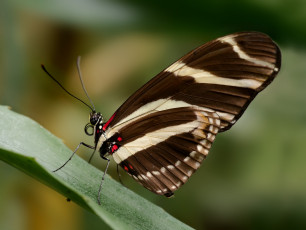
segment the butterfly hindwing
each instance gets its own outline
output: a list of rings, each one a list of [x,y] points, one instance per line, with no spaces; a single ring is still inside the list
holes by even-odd
[[[212,143],[219,128],[220,122],[219,118],[215,113],[211,113],[194,107],[183,107],[154,112],[148,115],[139,118],[119,129],[111,129],[109,135],[116,135],[122,137],[121,147],[113,155],[114,160],[126,171],[145,187],[158,194],[167,195],[171,194],[187,181],[190,176],[198,169],[201,163],[208,153]]]

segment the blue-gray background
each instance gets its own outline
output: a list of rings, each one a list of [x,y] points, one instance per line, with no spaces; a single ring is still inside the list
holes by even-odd
[[[153,76],[192,49],[210,40],[233,32],[253,30],[268,33],[279,45],[283,54],[283,63],[281,71],[275,82],[259,95],[236,125],[229,131],[218,136],[207,159],[191,180],[176,193],[175,198],[168,199],[152,194],[123,174],[124,181],[133,190],[162,207],[177,218],[197,229],[305,229],[306,225],[306,89],[306,1],[301,0],[191,1],[151,1],[63,0],[45,1],[1,0],[0,7],[0,103],[11,106],[13,110],[26,115],[37,121],[63,140],[72,150],[83,139],[91,144],[91,139],[85,136],[82,129],[88,121],[88,109],[61,91],[40,69],[41,62],[68,88],[77,95],[84,98],[77,76],[75,63],[78,55],[82,56],[82,69],[86,86],[97,108],[107,118],[122,104],[127,97]],[[66,201],[64,197],[9,166],[0,162],[0,229],[16,230],[57,229],[109,229],[97,217]],[[94,160],[94,165],[104,170],[105,164],[97,155]],[[78,154],[87,160],[91,152],[83,148]],[[117,179],[114,162],[110,170],[110,175]]]

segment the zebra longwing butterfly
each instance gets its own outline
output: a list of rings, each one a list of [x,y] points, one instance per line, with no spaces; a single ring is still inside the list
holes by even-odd
[[[258,93],[271,83],[280,69],[281,63],[281,53],[278,47],[267,35],[257,32],[241,32],[218,38],[199,47],[184,56],[176,62],[153,78],[133,94],[117,110],[108,121],[104,122],[102,115],[96,111],[89,97],[92,107],[76,98],[91,108],[90,121],[85,127],[86,135],[94,135],[94,147],[81,142],[68,161],[57,170],[63,167],[71,158],[78,148],[82,145],[100,152],[101,157],[109,162],[108,155],[112,155],[115,162],[144,187],[157,194],[169,197],[188,180],[199,167],[208,154],[216,135],[231,128],[234,123],[238,120],[250,103]],[[101,183],[99,191],[98,200],[100,204]],[[74,97],[66,90],[55,80],[64,90]],[[88,132],[91,127],[93,132]],[[83,84],[83,90],[87,93]]]

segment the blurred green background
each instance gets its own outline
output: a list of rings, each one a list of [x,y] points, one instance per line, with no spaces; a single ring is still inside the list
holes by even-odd
[[[282,68],[274,83],[259,95],[239,121],[230,131],[218,135],[209,156],[197,173],[170,199],[154,195],[123,174],[123,181],[133,190],[155,203],[180,220],[197,229],[306,229],[306,73],[306,1],[301,0],[191,1],[174,1],[66,0],[41,1],[37,0],[0,0],[0,104],[11,106],[13,110],[31,117],[60,138],[73,150],[80,141],[93,142],[83,132],[84,125],[88,122],[88,109],[67,95],[47,77],[40,67],[41,63],[70,90],[78,96],[85,98],[79,82],[75,63],[78,55],[82,56],[81,65],[86,86],[98,110],[107,118],[138,88],[163,69],[192,49],[212,39],[234,32],[252,30],[264,32],[271,36],[280,46],[283,56]],[[85,211],[52,190],[0,161],[0,229],[13,230],[110,229],[97,217]],[[105,164],[97,154],[92,164],[104,170]],[[87,160],[91,152],[83,148],[78,154]],[[116,166],[113,161],[109,174],[116,179]]]

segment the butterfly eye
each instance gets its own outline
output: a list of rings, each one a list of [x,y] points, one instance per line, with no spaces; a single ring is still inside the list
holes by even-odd
[[[102,117],[100,113],[97,113],[93,112],[95,113],[90,114],[90,124],[92,125],[96,125],[100,118],[102,118]]]
[[[85,127],[84,129],[85,133],[89,136],[92,136],[94,132],[94,129],[92,124],[88,123]]]
[[[98,117],[94,115],[95,116],[91,116],[90,119],[90,123],[91,125],[95,125],[98,119]]]

